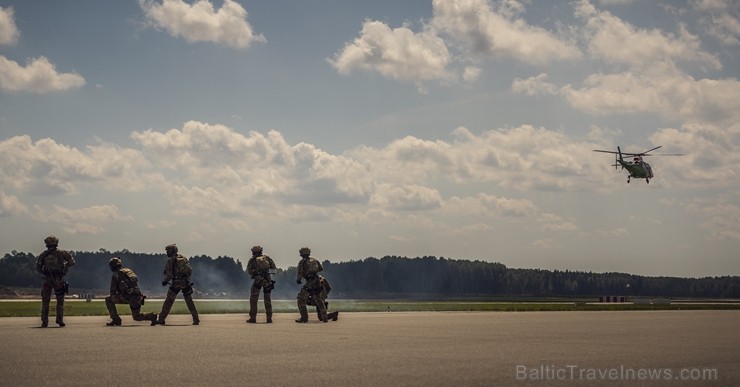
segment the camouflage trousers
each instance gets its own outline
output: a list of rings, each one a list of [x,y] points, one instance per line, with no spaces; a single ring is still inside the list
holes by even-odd
[[[260,291],[262,289],[264,289],[264,301],[266,316],[271,319],[273,313],[271,299],[271,288],[264,288],[255,284],[253,284],[251,288],[250,295],[250,306],[249,313],[250,319],[255,319],[258,311],[258,303]]]
[[[199,315],[193,300],[192,297],[193,289],[189,284],[185,286],[172,285],[169,289],[161,310],[158,321],[161,323],[164,322],[170,311],[174,303],[179,292],[182,291],[185,302],[192,317],[194,323],[199,322]]]
[[[64,279],[60,276],[47,276],[44,276],[41,292],[42,303],[41,310],[41,320],[44,325],[48,324],[48,317],[50,309],[50,305],[52,290],[55,294],[56,298],[56,323],[63,323],[64,303]]]
[[[325,305],[321,296],[321,289],[308,287],[309,284],[305,284],[301,289],[297,296],[297,303],[301,320],[306,321],[308,320],[308,316],[307,305],[310,297],[319,302],[312,302],[316,305],[318,319],[322,321],[327,321],[328,318]]]
[[[120,315],[118,313],[115,304],[129,304],[131,311],[133,320],[138,321],[152,321],[156,320],[156,313],[141,313],[141,294],[134,293],[134,294],[123,297],[119,295],[105,297],[105,303],[112,321],[117,322],[121,321]]]

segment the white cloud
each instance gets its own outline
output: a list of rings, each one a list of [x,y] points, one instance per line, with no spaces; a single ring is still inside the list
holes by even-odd
[[[27,213],[28,211],[27,207],[15,196],[6,194],[4,188],[0,186],[0,217],[19,215]]]
[[[85,79],[77,73],[58,73],[55,67],[48,59],[43,56],[29,61],[25,67],[20,65],[16,62],[8,59],[4,56],[0,56],[0,88],[12,92],[29,92],[42,94],[59,91],[63,91],[82,87],[86,84]]]
[[[15,24],[14,17],[14,11],[12,7],[8,7],[6,8],[0,7],[0,45],[13,45],[19,40],[20,34]]]
[[[409,185],[401,186],[385,183],[378,186],[370,200],[370,205],[393,210],[409,210],[413,211],[426,210],[440,207],[442,200],[441,196],[437,190],[432,188],[416,185]]]
[[[524,10],[520,2],[512,1],[504,2],[500,8],[495,10],[487,0],[433,0],[434,15],[431,25],[436,29],[449,35],[475,53],[515,59],[523,62],[541,65],[556,61],[580,59],[581,51],[573,44],[557,37],[543,28],[530,25],[523,19],[515,17]]]
[[[482,70],[478,67],[472,66],[467,66],[464,70],[463,75],[463,79],[467,82],[472,82],[476,81],[479,77]]]
[[[448,215],[468,216],[490,218],[498,217],[519,218],[533,217],[539,210],[534,203],[526,199],[515,199],[480,193],[473,197],[452,197],[444,203],[443,210]]]
[[[389,79],[413,82],[419,85],[424,81],[437,80],[445,81],[452,79],[452,75],[446,70],[451,57],[443,40],[428,30],[416,34],[406,26],[392,29],[381,21],[364,21],[360,36],[353,41],[346,44],[344,48],[328,61],[340,74],[349,74],[356,70],[374,71]]]
[[[248,47],[253,43],[265,43],[266,39],[261,34],[255,35],[252,27],[247,21],[247,12],[240,4],[232,0],[224,0],[222,7],[216,10],[209,0],[199,0],[192,4],[188,4],[182,0],[165,0],[161,3],[154,0],[140,0],[139,3],[147,18],[152,22],[154,26],[165,30],[174,37],[181,37],[190,43],[199,42],[211,42],[239,49]]]
[[[0,159],[4,160],[4,165],[0,172],[0,182],[11,189],[45,195],[69,194],[78,192],[78,185],[86,183],[104,183],[107,187],[125,190],[139,190],[146,187],[145,172],[148,165],[137,151],[104,144],[88,147],[86,152],[60,144],[51,139],[43,139],[33,142],[29,135],[8,138],[0,142]]]
[[[77,209],[70,209],[55,205],[52,210],[47,210],[35,205],[35,211],[34,218],[40,221],[59,224],[65,231],[74,234],[99,234],[105,230],[104,226],[110,223],[124,221],[134,221],[131,216],[121,214],[117,206],[113,205],[94,205],[89,207]]]
[[[558,90],[557,86],[551,83],[547,82],[548,75],[545,73],[540,73],[539,75],[525,79],[515,78],[512,84],[512,91],[530,96],[557,94]]]
[[[725,45],[732,46],[740,45],[740,17],[738,16],[740,9],[737,2],[732,0],[704,0],[702,1],[694,1],[690,3],[697,10],[703,13],[709,13],[709,15],[700,18],[699,23],[707,34],[716,38]]]
[[[740,82],[733,78],[716,80],[712,79],[696,79],[669,66],[658,66],[653,70],[646,72],[626,72],[615,74],[592,74],[583,81],[583,87],[579,88],[569,85],[564,86],[561,91],[571,105],[588,113],[598,115],[655,112],[667,119],[694,122],[728,123],[735,122],[740,118],[740,109],[737,109],[737,102],[740,98]]]
[[[589,52],[592,56],[603,60],[608,63],[623,64],[639,68],[651,67],[666,60],[672,63],[679,61],[693,61],[703,63],[714,69],[721,69],[722,65],[717,57],[701,49],[701,43],[698,37],[690,33],[684,26],[680,26],[678,34],[667,33],[658,29],[641,29],[630,24],[606,11],[600,11],[586,0],[581,0],[575,4],[575,15],[586,22],[584,33],[588,42]]]
[[[740,208],[735,204],[727,202],[726,198],[718,197],[714,198],[697,198],[683,206],[691,213],[701,218],[698,224],[710,233],[710,237],[714,240],[722,240],[727,239],[736,240],[740,240]]]

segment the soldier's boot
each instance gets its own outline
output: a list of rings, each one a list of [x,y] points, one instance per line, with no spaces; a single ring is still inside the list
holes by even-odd
[[[44,328],[48,327],[48,322],[49,306],[48,301],[46,304],[42,299],[41,318],[41,323],[42,321],[41,327]]]
[[[257,322],[257,313],[252,311],[254,311],[254,309],[253,309],[249,311],[249,318],[247,319],[247,323],[250,324],[256,324]]]
[[[106,326],[121,326],[122,322],[121,319],[115,319],[111,321],[107,323],[106,322]]]
[[[57,301],[56,312],[56,317],[55,322],[61,327],[65,327],[66,325],[63,320],[64,314],[63,302],[62,301],[61,305],[59,301]]]
[[[272,320],[272,316],[273,315],[269,314],[268,313],[266,321],[267,323],[271,323],[273,322]]]
[[[295,320],[295,322],[300,323],[304,323],[308,322],[308,316],[307,307],[304,305],[299,305],[298,307],[300,315],[300,319]]]
[[[157,320],[157,324],[162,325],[166,325],[166,316],[162,315],[164,314],[159,314],[159,316]]]
[[[332,321],[336,321],[338,320],[338,316],[339,312],[337,311],[335,311],[328,314],[328,319],[329,317]]]
[[[158,324],[158,318],[156,313],[149,313],[146,315],[146,319],[150,321],[150,325],[153,326],[154,326]]]
[[[193,325],[199,325],[199,321],[200,323],[198,312],[192,298],[192,292],[185,295],[184,293],[184,296],[185,302],[190,312],[192,317]]]

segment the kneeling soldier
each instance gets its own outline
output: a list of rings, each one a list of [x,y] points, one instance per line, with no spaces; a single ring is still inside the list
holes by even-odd
[[[108,310],[112,321],[105,324],[109,326],[120,326],[122,322],[116,308],[115,304],[128,304],[131,310],[134,321],[150,321],[152,326],[157,324],[157,315],[154,313],[141,314],[141,308],[145,298],[142,294],[138,286],[138,277],[131,269],[122,267],[122,263],[121,259],[117,257],[112,257],[109,262],[109,266],[112,273],[110,289],[110,295],[105,298],[106,306]]]

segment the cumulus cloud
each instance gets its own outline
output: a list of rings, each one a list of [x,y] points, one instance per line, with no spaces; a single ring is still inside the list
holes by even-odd
[[[373,196],[370,200],[371,205],[377,206],[394,210],[425,210],[440,207],[442,200],[441,196],[437,190],[432,188],[416,185],[410,185],[400,186],[384,183],[378,186]]]
[[[0,55],[0,88],[12,92],[29,92],[42,94],[79,88],[86,84],[85,79],[77,73],[58,73],[54,65],[46,58],[42,56],[31,60],[27,63],[25,67]]]
[[[534,77],[530,77],[525,79],[515,78],[512,84],[512,90],[516,93],[525,94],[530,96],[558,94],[558,90],[557,86],[551,83],[547,82],[548,75],[545,73],[541,73]]]
[[[523,11],[523,7],[519,2],[513,1],[504,2],[497,10],[487,0],[433,0],[434,15],[431,25],[438,30],[451,36],[454,40],[463,44],[478,54],[517,59],[522,62],[543,65],[554,61],[575,60],[581,58],[581,52],[575,45],[554,35],[543,28],[530,25],[523,19],[516,16]]]
[[[712,198],[696,198],[689,202],[676,204],[683,206],[690,213],[699,218],[698,225],[708,231],[711,239],[716,240],[740,240],[740,208],[734,203],[732,203],[725,197],[720,196]]]
[[[737,102],[740,97],[740,81],[731,78],[718,80],[708,79],[696,79],[670,66],[665,67],[659,66],[650,72],[626,72],[614,74],[597,73],[587,77],[580,88],[569,85],[564,86],[561,91],[570,104],[576,108],[597,115],[655,112],[667,119],[694,122],[703,121],[717,123],[735,122],[740,116],[740,112],[737,108]]]
[[[101,144],[90,146],[84,151],[58,143],[51,139],[41,139],[35,142],[28,135],[11,137],[0,142],[0,159],[4,160],[4,166],[0,171],[0,180],[5,186],[16,190],[45,195],[69,194],[78,192],[78,185],[86,183],[102,183],[111,188],[127,190],[142,190],[147,184],[144,171],[148,165],[135,150],[122,148],[107,144]]]
[[[588,42],[589,53],[594,57],[599,58],[608,63],[624,64],[640,68],[649,67],[661,62],[693,61],[705,64],[714,69],[721,69],[722,65],[718,58],[701,48],[701,43],[698,37],[692,34],[682,25],[679,29],[678,34],[667,33],[658,29],[642,29],[630,24],[606,11],[599,10],[587,0],[581,0],[575,4],[575,15],[585,21],[584,33]]]
[[[27,207],[15,196],[6,194],[4,188],[0,186],[0,217],[13,216],[27,213],[28,211]]]
[[[20,34],[15,24],[14,17],[14,11],[12,7],[8,7],[6,8],[0,7],[0,45],[14,45],[18,41]]]
[[[389,79],[414,82],[418,84],[425,81],[434,80],[449,80],[453,76],[447,71],[447,66],[451,60],[451,56],[443,40],[428,29],[419,33],[415,33],[407,26],[392,29],[383,22],[367,20],[364,23],[359,37],[347,44],[333,59],[329,59],[329,63],[341,74],[349,74],[356,70],[374,71]]]
[[[34,218],[40,221],[47,222],[56,223],[64,230],[72,234],[99,234],[105,230],[104,226],[110,223],[120,221],[133,221],[132,217],[121,213],[117,206],[113,205],[94,205],[89,207],[77,209],[71,209],[55,205],[51,210],[46,210],[38,206],[33,207],[35,208]]]
[[[736,2],[732,0],[698,0],[690,2],[694,9],[709,14],[700,18],[700,24],[707,34],[716,38],[725,45],[732,46],[740,45],[740,8]]]
[[[497,196],[483,193],[480,193],[475,196],[469,197],[452,197],[444,203],[444,212],[450,215],[457,215],[490,218],[498,217],[519,218],[532,217],[540,211],[535,204],[529,200],[525,199],[515,199]]]
[[[210,0],[199,0],[192,4],[188,4],[182,0],[164,0],[160,3],[155,0],[139,0],[139,4],[148,20],[152,23],[154,27],[166,30],[171,36],[183,38],[190,43],[199,42],[211,42],[238,49],[247,48],[253,43],[263,43],[267,41],[262,34],[255,34],[251,25],[247,20],[247,12],[240,4],[232,0],[224,0],[222,7],[216,10]]]

